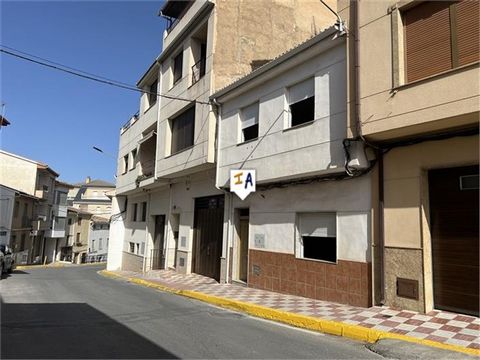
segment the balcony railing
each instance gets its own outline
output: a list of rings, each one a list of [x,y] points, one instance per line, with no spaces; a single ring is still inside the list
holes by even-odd
[[[141,175],[143,179],[150,177],[154,175],[155,166],[155,162],[152,158],[152,160],[140,161],[141,167]]]
[[[206,70],[206,58],[201,58],[199,61],[192,66],[192,85],[199,81],[205,74]]]

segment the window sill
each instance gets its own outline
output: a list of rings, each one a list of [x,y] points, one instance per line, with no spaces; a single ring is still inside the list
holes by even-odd
[[[314,123],[315,121],[316,120],[312,120],[301,124],[290,127],[282,130],[282,132],[286,132],[288,131],[297,129],[308,126]]]
[[[187,147],[176,152],[164,157],[164,159],[169,159],[167,158],[173,157],[183,152],[193,149],[196,146],[194,145]]]
[[[301,257],[295,256],[296,259],[298,259],[302,260],[318,262],[323,263],[335,265],[338,265],[338,259],[334,262],[323,260],[316,259],[310,258]]]
[[[240,146],[254,142],[258,140],[259,138],[260,137],[256,137],[256,138],[244,141],[236,144],[236,146]]]
[[[396,86],[392,87],[392,92],[401,90],[418,85],[419,84],[433,80],[437,80],[436,79],[444,76],[448,76],[454,73],[470,68],[478,67],[480,65],[480,61],[479,61],[464,65],[451,69],[420,79],[411,82]]]

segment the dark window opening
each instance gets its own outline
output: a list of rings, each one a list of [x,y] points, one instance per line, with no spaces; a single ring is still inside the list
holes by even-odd
[[[156,102],[157,100],[158,84],[158,80],[156,80],[150,85],[149,90],[148,98],[149,102],[149,107],[153,106]]]
[[[183,64],[183,52],[182,50],[174,59],[173,79],[173,83],[175,84],[182,78],[182,74],[183,68],[182,70]]]
[[[314,96],[290,105],[291,119],[291,125],[292,127],[313,121],[314,119]]]
[[[194,134],[195,112],[195,107],[193,106],[183,113],[177,117],[171,120],[172,141],[171,146],[171,153],[174,154],[182,150],[194,145]]]
[[[320,260],[332,262],[336,262],[337,258],[336,253],[336,237],[326,237],[306,236],[302,236],[304,254],[303,255],[304,258]]]
[[[129,251],[132,253],[136,252],[135,251],[135,243],[131,242],[129,242]]]
[[[143,202],[142,205],[142,222],[145,222],[146,221],[147,209],[147,202]]]
[[[244,141],[247,141],[255,139],[258,137],[258,124],[255,124],[242,130],[243,134],[243,137]]]
[[[139,204],[135,203],[133,205],[132,217],[132,221],[137,221],[137,217],[138,205]]]

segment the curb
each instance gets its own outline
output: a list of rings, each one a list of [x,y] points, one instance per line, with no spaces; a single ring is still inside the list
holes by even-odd
[[[96,263],[88,263],[80,264],[60,263],[54,263],[52,266],[51,264],[45,265],[19,265],[15,266],[15,270],[39,269],[51,268],[54,269],[68,267],[87,266],[106,265],[106,262],[100,262]]]
[[[326,320],[269,308],[263,306],[220,297],[215,296],[191,290],[181,290],[172,288],[146,280],[135,277],[127,277],[108,270],[100,270],[97,274],[114,279],[122,279],[135,284],[186,297],[198,300],[221,307],[245,313],[257,317],[275,321],[301,328],[333,335],[341,336],[356,340],[372,343],[382,339],[391,339],[404,341],[441,349],[459,352],[471,355],[480,356],[480,350],[473,349],[460,346],[442,343],[424,339],[420,339],[400,334],[397,334],[331,320]]]

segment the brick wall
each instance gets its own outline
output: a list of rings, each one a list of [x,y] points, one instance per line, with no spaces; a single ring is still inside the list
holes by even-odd
[[[337,264],[331,264],[318,261],[299,259],[292,254],[286,254],[255,250],[249,250],[249,261],[248,286],[261,289],[323,300],[364,307],[371,307],[371,263],[367,263],[339,260]]]

